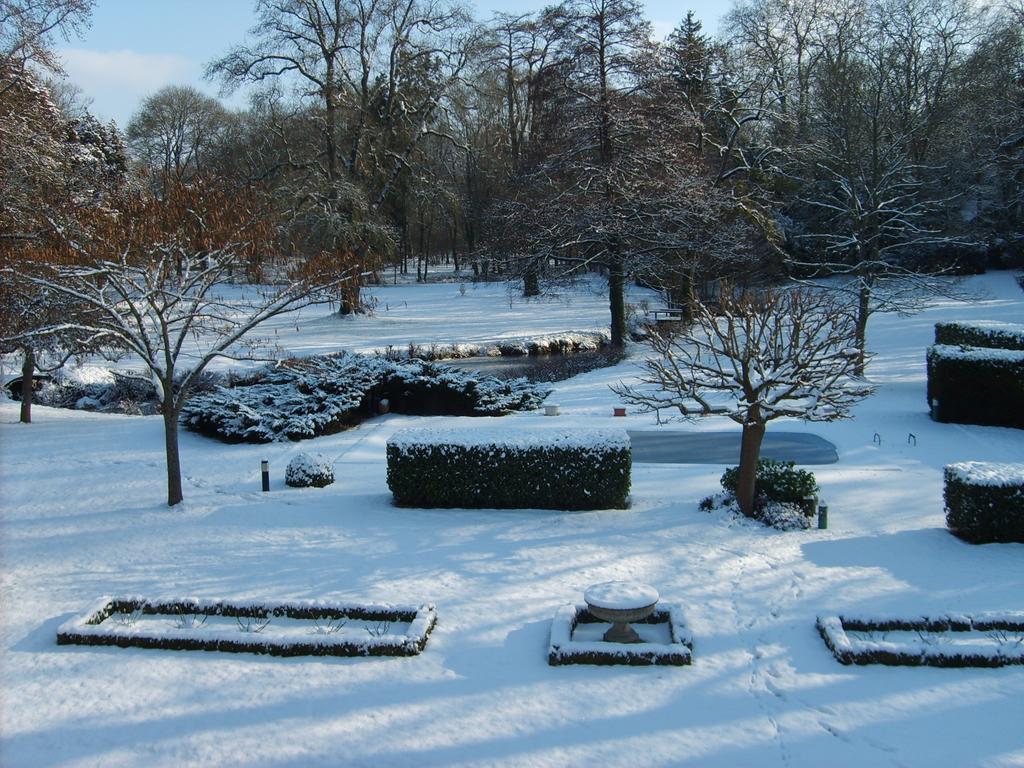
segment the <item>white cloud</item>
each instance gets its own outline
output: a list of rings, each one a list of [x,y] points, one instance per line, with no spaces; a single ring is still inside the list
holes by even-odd
[[[83,89],[84,95],[93,99],[92,111],[102,119],[114,119],[123,127],[142,99],[166,85],[194,82],[202,75],[199,63],[181,55],[157,53],[140,53],[132,50],[102,51],[79,48],[64,48],[60,52],[68,78]]]

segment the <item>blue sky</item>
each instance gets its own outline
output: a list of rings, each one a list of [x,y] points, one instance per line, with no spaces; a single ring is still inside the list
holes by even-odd
[[[191,84],[213,95],[217,95],[217,86],[202,79],[204,64],[222,54],[232,45],[242,41],[254,21],[253,0],[97,0],[92,26],[82,38],[69,41],[60,46],[69,80],[82,87],[85,95],[93,100],[92,111],[103,120],[115,119],[123,128],[143,98],[164,86],[172,84]],[[713,32],[720,17],[729,7],[729,3],[704,0],[676,2],[669,0],[649,0],[644,4],[657,33],[666,34],[692,8],[704,23],[706,31]],[[524,13],[551,4],[553,0],[476,0],[477,18],[485,18],[495,11]],[[244,106],[244,99],[237,95],[228,104]]]

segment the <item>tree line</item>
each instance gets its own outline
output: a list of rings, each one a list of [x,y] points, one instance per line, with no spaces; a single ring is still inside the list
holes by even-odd
[[[3,351],[23,353],[26,388],[37,365],[59,365],[69,354],[130,349],[147,361],[173,419],[192,379],[177,365],[190,333],[220,340],[188,363],[199,370],[238,341],[237,327],[308,300],[335,301],[341,313],[360,312],[362,286],[414,268],[421,279],[441,257],[481,278],[517,279],[527,297],[580,274],[598,272],[607,280],[612,345],[620,348],[627,339],[626,286],[632,279],[662,291],[687,314],[695,297],[713,298],[715,286],[796,279],[848,298],[863,375],[868,317],[874,312],[910,310],[923,295],[948,290],[949,272],[1021,264],[1024,254],[1024,3],[1015,0],[735,0],[714,39],[689,12],[664,41],[656,40],[637,0],[571,0],[527,14],[499,14],[481,23],[454,0],[256,0],[256,25],[206,70],[228,92],[246,85],[250,106],[236,112],[189,86],[168,86],[144,100],[124,129],[95,120],[75,89],[62,85],[53,41],[87,25],[93,0],[0,0],[0,301]],[[277,286],[246,308],[229,312],[214,292],[225,280]]]

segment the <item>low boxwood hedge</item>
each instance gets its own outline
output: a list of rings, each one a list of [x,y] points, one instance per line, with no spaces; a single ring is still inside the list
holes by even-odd
[[[927,355],[927,369],[928,375],[927,396],[936,421],[1024,428],[1024,351],[936,345],[929,348]]]
[[[941,345],[949,345],[990,348],[1024,350],[1024,324],[1016,324],[996,322],[975,322],[953,321],[935,323],[935,343]]]
[[[401,506],[479,508],[539,508],[569,510],[626,508],[631,479],[631,451],[628,437],[623,430],[504,430],[500,431],[407,429],[397,432],[387,443],[387,479],[396,504]]]
[[[980,462],[965,462],[944,467],[945,483],[944,495],[947,526],[950,531],[962,539],[974,543],[1005,542],[1024,542],[1024,464],[1003,464]]]

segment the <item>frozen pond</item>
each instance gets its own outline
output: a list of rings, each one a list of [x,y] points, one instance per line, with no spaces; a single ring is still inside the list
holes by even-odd
[[[629,431],[633,461],[644,463],[715,464],[739,464],[741,432],[737,431],[688,432],[670,431]],[[775,431],[768,430],[765,434],[759,458],[784,461],[793,461],[798,464],[831,464],[838,462],[838,453],[834,444],[816,435],[795,432]]]

